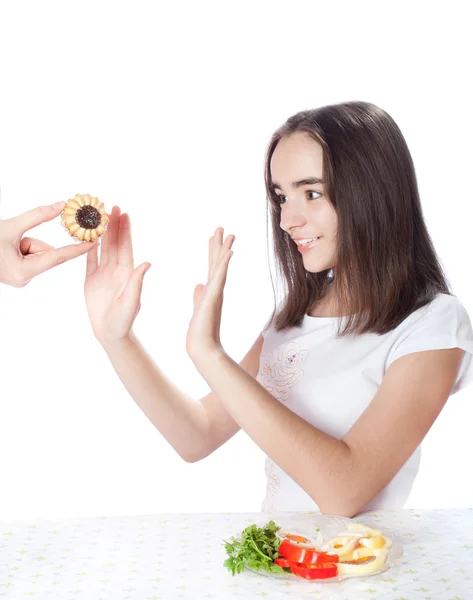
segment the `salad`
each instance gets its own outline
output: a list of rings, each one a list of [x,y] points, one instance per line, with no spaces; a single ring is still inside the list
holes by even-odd
[[[229,541],[223,540],[228,557],[223,564],[234,575],[241,572],[246,568],[277,574],[289,574],[309,580],[326,580],[341,577],[364,576],[383,570],[392,541],[377,530],[359,523],[349,523],[346,530],[326,542],[318,529],[315,539],[296,532],[284,531],[271,520],[262,528],[252,525],[243,530],[239,538],[232,537]]]

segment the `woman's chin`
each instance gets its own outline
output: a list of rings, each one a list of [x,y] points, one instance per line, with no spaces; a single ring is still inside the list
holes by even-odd
[[[321,273],[327,271],[329,276],[333,276],[333,270],[334,266],[331,264],[322,264],[309,261],[305,259],[304,264],[306,271],[316,274],[317,273]]]

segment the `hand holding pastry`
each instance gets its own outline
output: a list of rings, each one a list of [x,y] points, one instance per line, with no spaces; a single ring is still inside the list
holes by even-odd
[[[144,275],[151,265],[147,261],[134,268],[131,228],[131,223],[128,214],[121,214],[119,207],[114,207],[111,213],[107,231],[103,237],[99,262],[97,247],[91,251],[87,258],[87,271],[84,290],[87,308],[94,334],[100,343],[105,346],[110,346],[118,343],[130,335],[133,323],[140,309],[140,299]]]
[[[40,240],[28,237],[22,237],[27,231],[43,223],[58,217],[65,205],[63,201],[50,206],[41,206],[13,218],[0,220],[0,282],[19,288],[24,287],[37,275],[65,262],[88,252],[94,247],[94,243],[74,244],[60,248],[56,248]]]

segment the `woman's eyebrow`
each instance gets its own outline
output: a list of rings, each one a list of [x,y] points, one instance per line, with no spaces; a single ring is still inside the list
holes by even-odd
[[[311,178],[306,178],[292,183],[292,187],[297,188],[306,185],[320,184],[324,184],[323,180],[317,177],[309,177]],[[278,183],[274,182],[272,182],[273,189],[274,188],[283,189]]]

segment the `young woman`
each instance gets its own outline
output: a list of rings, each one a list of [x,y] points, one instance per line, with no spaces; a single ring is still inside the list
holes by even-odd
[[[295,114],[274,135],[269,146],[266,163],[266,184],[277,266],[284,284],[283,299],[241,363],[237,365],[222,348],[219,335],[223,291],[234,238],[219,227],[210,241],[208,281],[194,290],[194,312],[187,335],[186,350],[213,392],[197,402],[182,394],[151,361],[131,329],[139,308],[142,283],[149,262],[134,269],[129,217],[115,206],[98,264],[97,248],[89,253],[85,295],[93,330],[131,396],[185,461],[201,461],[242,428],[266,454],[267,493],[262,510],[315,510],[349,517],[367,508],[393,508],[405,506],[419,467],[420,444],[451,395],[472,379],[473,334],[468,314],[456,298],[451,295],[423,219],[412,158],[400,130],[386,111],[366,102],[350,102]]]

